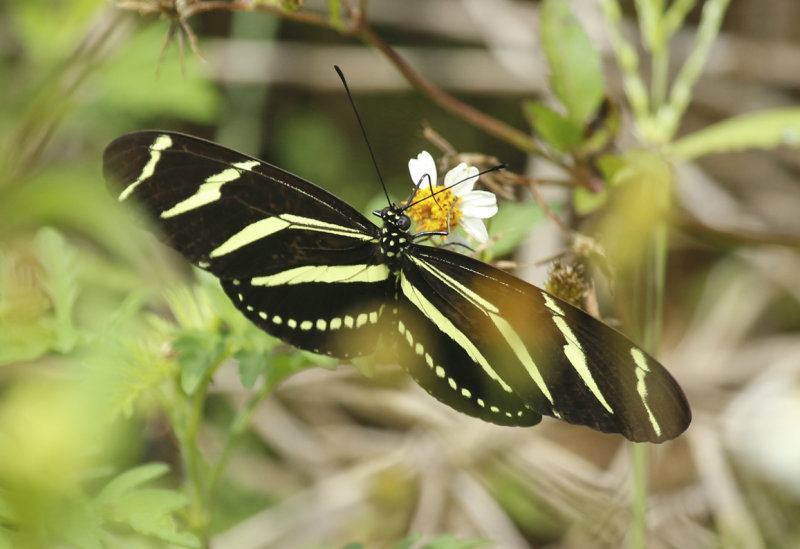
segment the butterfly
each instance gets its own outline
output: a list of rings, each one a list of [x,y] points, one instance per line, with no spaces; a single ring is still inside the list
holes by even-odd
[[[664,367],[623,335],[586,313],[536,287],[490,265],[449,249],[421,244],[404,206],[391,203],[375,213],[381,225],[376,225],[348,203],[312,183],[265,162],[199,138],[168,131],[138,131],[121,136],[107,146],[103,159],[105,179],[119,200],[135,202],[149,213],[165,242],[198,267],[215,275],[236,307],[258,327],[295,347],[344,359],[371,355],[378,349],[387,352],[432,396],[456,410],[499,425],[532,426],[545,415],[638,441],[662,442],[680,435],[691,422],[690,407],[680,387]]]

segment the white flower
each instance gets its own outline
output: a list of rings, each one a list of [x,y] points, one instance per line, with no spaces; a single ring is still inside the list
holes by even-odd
[[[412,205],[407,211],[408,215],[414,219],[420,231],[446,231],[449,217],[451,231],[460,225],[467,234],[478,242],[483,243],[488,240],[488,233],[483,221],[497,213],[496,197],[492,192],[472,190],[480,172],[476,167],[461,163],[446,173],[443,186],[437,186],[437,174],[434,159],[427,151],[422,151],[417,157],[409,160],[409,169],[414,185],[419,188],[412,200]]]

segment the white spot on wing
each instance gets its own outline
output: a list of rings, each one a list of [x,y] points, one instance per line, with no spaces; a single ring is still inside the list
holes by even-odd
[[[453,325],[452,321],[445,316],[432,304],[401,274],[401,290],[408,300],[426,317],[430,320],[443,332],[461,347],[473,361],[480,365],[486,374],[495,381],[507,392],[512,392],[510,387],[495,371],[473,343],[466,335]]]

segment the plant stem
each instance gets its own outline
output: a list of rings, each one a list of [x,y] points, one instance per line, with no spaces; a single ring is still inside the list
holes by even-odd
[[[207,498],[207,465],[200,451],[197,441],[209,387],[215,373],[229,356],[227,352],[221,353],[214,365],[210,367],[197,387],[191,395],[186,395],[180,385],[180,380],[176,377],[174,390],[181,398],[176,410],[170,413],[170,419],[179,442],[185,471],[185,492],[189,502],[188,522],[190,527],[203,542],[205,548],[208,544],[208,527],[211,516]]]
[[[617,0],[600,0],[609,31],[609,38],[618,64],[622,73],[624,90],[640,132],[644,136],[648,137],[653,133],[648,94],[646,88],[639,72],[639,59],[636,49],[624,37],[622,31],[622,10]]]
[[[271,376],[266,376],[263,385],[248,401],[246,405],[237,413],[230,425],[220,456],[211,469],[206,487],[205,497],[207,502],[207,506],[210,510],[213,503],[213,497],[222,475],[232,455],[233,450],[251,423],[252,418],[259,404],[270,394],[278,379],[271,379]]]
[[[663,328],[663,308],[668,247],[668,232],[665,217],[659,216],[654,219],[650,229],[649,242],[637,278],[639,288],[635,295],[644,302],[638,324],[640,328],[637,338],[642,347],[653,355],[658,348]],[[630,452],[633,481],[633,488],[629,545],[630,549],[642,549],[646,548],[647,524],[646,516],[647,510],[648,478],[649,464],[649,446],[643,444],[631,443]]]
[[[669,104],[662,117],[662,122],[666,140],[671,139],[674,135],[691,98],[691,91],[698,79],[706,62],[712,44],[718,35],[722,21],[730,0],[707,0],[704,4],[694,46],[689,56],[677,76],[670,91]]]

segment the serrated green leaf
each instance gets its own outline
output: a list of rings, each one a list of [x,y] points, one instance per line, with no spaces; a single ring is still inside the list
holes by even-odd
[[[53,350],[63,353],[71,351],[79,341],[81,336],[73,321],[74,308],[79,286],[77,280],[79,269],[74,251],[57,231],[45,227],[37,233],[30,249],[0,251],[0,364],[33,359]]]
[[[554,92],[566,108],[570,119],[579,124],[597,109],[604,95],[604,83],[601,59],[585,32],[574,16],[565,0],[544,0],[541,11],[541,31],[543,47],[551,69],[550,82]]]
[[[188,394],[194,393],[201,381],[212,368],[220,362],[222,349],[217,335],[197,330],[185,330],[180,332],[173,343],[173,347],[178,353],[177,361],[181,371],[181,387]]]
[[[289,352],[277,354],[270,357],[269,361],[268,374],[270,382],[274,383],[292,374],[311,366],[332,367],[338,364],[339,360],[331,357],[326,357],[300,350],[295,350]]]
[[[21,361],[32,360],[41,356],[52,349],[51,332],[37,323],[27,324],[4,325],[0,326],[0,365],[10,364]]]
[[[701,156],[714,153],[721,153],[751,148],[769,149],[781,146],[800,147],[800,108],[784,108],[745,114],[733,117],[692,133],[677,140],[672,144],[671,151],[679,159],[688,160]]]
[[[165,475],[169,470],[169,466],[163,463],[155,462],[135,467],[124,472],[118,475],[106,484],[96,498],[96,501],[101,504],[112,503],[118,499],[124,494],[154,479]]]
[[[580,125],[556,112],[540,102],[530,102],[525,105],[524,109],[530,124],[536,133],[553,148],[559,152],[566,153],[582,141],[583,133]]]
[[[540,206],[534,202],[505,202],[499,206],[498,213],[492,218],[489,229],[490,239],[497,239],[491,247],[491,254],[495,257],[501,257],[512,252],[528,234],[531,227],[546,216]]]
[[[66,242],[60,233],[50,228],[44,228],[39,230],[35,238],[34,245],[37,257],[44,267],[46,272],[43,284],[52,302],[54,318],[52,325],[55,337],[55,349],[62,353],[71,350],[78,341],[79,335],[73,324],[72,318],[74,305],[78,295],[78,285],[77,280],[79,269],[76,259],[76,253]]]
[[[155,489],[144,489],[124,494],[118,498],[112,508],[111,513],[113,520],[127,524],[134,530],[143,534],[157,537],[165,541],[178,544],[187,547],[200,547],[200,540],[192,534],[187,532],[178,532],[172,513],[187,504],[187,498],[182,494],[174,491]]]
[[[267,362],[261,353],[255,353],[249,350],[243,349],[234,354],[234,358],[238,361],[238,369],[243,387],[249,389],[253,388],[257,379],[265,370]]]

